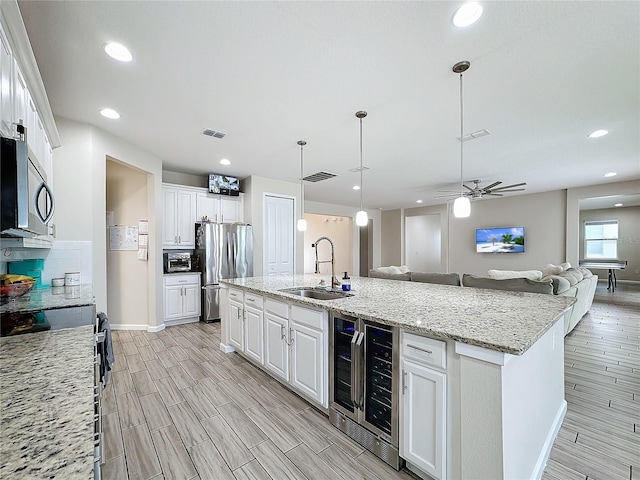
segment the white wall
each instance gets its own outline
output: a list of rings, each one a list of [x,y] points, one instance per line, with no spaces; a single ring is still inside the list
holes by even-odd
[[[440,272],[441,262],[441,219],[439,213],[414,216],[407,216],[405,219],[405,259],[404,263],[411,271],[424,272]]]
[[[337,278],[342,278],[343,272],[347,271],[350,276],[356,274],[352,269],[353,263],[353,220],[349,217],[322,215],[306,213],[307,226],[302,247],[304,255],[304,273],[315,273],[315,250],[311,245],[322,236],[326,236],[332,240],[334,244],[335,270]],[[318,246],[318,261],[331,260],[331,245],[323,240]],[[322,263],[320,267],[320,274],[331,274],[331,263]]]
[[[475,201],[471,205],[471,216],[467,218],[455,218],[450,212],[449,219],[449,268],[451,272],[465,273],[486,276],[489,269],[513,270],[541,269],[548,263],[558,264],[565,261],[566,197],[565,191],[547,192],[496,199]],[[525,252],[520,254],[501,254],[475,253],[475,232],[476,228],[513,227],[525,227]]]
[[[60,134],[62,146],[54,151],[54,172],[57,207],[53,221],[56,225],[58,240],[90,240],[93,245],[93,283],[97,309],[107,311],[106,229],[106,162],[107,156],[148,173],[147,182],[147,213],[149,217],[149,230],[148,291],[149,307],[148,318],[140,321],[153,328],[163,323],[162,294],[162,250],[161,246],[162,232],[162,161],[139,148],[88,124],[83,124],[58,116],[56,122]]]

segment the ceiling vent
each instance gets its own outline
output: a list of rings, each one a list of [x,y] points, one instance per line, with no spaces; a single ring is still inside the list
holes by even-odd
[[[329,172],[321,171],[310,175],[309,175],[303,178],[303,180],[310,182],[317,182],[329,179],[337,176],[337,175]]]
[[[482,129],[463,136],[462,139],[463,142],[474,139],[489,135],[492,133],[486,129]],[[460,137],[455,137],[459,140],[460,140]]]
[[[220,139],[224,138],[226,134],[221,132],[206,128],[202,130],[202,134],[208,136],[209,136]]]
[[[349,170],[349,171],[354,173],[358,173],[362,170],[363,171],[365,171],[369,169],[369,167],[363,166],[361,167],[356,167],[352,169]]]

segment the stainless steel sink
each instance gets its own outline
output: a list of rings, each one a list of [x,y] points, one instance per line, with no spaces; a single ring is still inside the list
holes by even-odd
[[[296,288],[282,289],[281,292],[308,298],[311,298],[319,300],[332,300],[344,298],[354,295],[351,293],[346,292],[331,290],[332,291],[310,287],[298,287]]]

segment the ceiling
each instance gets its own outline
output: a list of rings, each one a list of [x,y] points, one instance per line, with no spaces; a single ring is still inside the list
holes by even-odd
[[[609,196],[580,199],[579,204],[580,210],[590,210],[601,209],[620,208],[614,206],[621,203],[624,208],[629,207],[635,207],[640,206],[640,194],[636,194],[634,195],[613,195]]]
[[[492,135],[464,142],[464,180],[483,179],[483,185],[499,180],[507,184],[528,182],[524,194],[640,178],[640,2],[585,1],[483,2],[484,14],[476,24],[460,30],[450,22],[459,2],[366,2],[32,1],[18,2],[54,114],[97,126],[161,158],[165,170],[194,174],[224,173],[242,178],[253,174],[293,182],[299,181],[300,151],[296,141],[305,140],[305,175],[322,170],[338,174],[335,178],[306,186],[306,200],[357,206],[359,174],[349,171],[359,166],[359,124],[354,112],[365,109],[369,114],[363,121],[364,207],[388,209],[442,203],[436,190],[454,190],[460,179],[459,106],[459,78],[450,68],[461,59],[472,62],[464,77],[465,134],[486,128]],[[133,63],[119,63],[106,56],[101,46],[110,41],[122,42],[134,53]],[[107,105],[122,114],[119,120],[107,120],[97,113]],[[227,133],[222,140],[200,134],[204,127]],[[595,129],[608,129],[609,135],[596,139],[586,138]],[[218,164],[223,157],[232,161],[228,167]],[[616,177],[602,178],[609,171],[618,172]]]

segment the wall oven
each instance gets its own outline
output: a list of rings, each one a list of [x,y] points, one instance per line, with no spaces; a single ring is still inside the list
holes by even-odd
[[[329,415],[331,423],[394,468],[399,469],[403,466],[399,454],[399,417],[398,413],[399,401],[399,333],[397,327],[392,327],[332,312],[330,322],[330,396]]]
[[[54,196],[48,184],[45,171],[34,159],[29,158],[27,144],[24,139],[14,139],[1,137],[1,161],[0,166],[1,200],[2,204],[0,232],[3,236],[24,237],[46,236],[50,234],[48,224],[52,218],[55,206]]]

